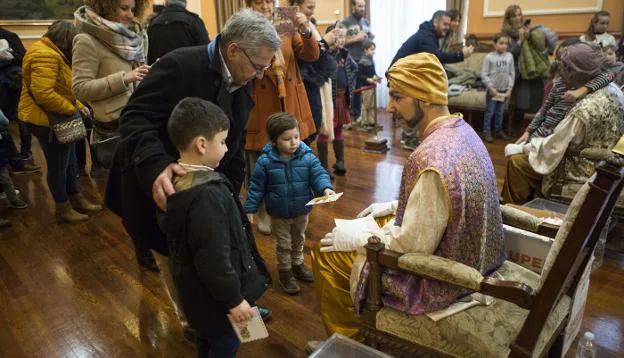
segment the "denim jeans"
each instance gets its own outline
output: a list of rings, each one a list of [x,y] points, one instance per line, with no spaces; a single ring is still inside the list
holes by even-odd
[[[197,336],[197,358],[235,358],[240,345],[240,343],[233,329],[232,329],[227,333],[215,334],[199,333]]]
[[[47,182],[51,193],[56,203],[63,203],[68,201],[69,197],[80,193],[79,176],[75,151],[75,143],[61,144],[57,140],[50,128],[28,124],[28,128],[37,138],[43,151],[47,164]]]
[[[492,124],[492,120],[494,120],[494,127],[495,131],[502,131],[502,125],[503,115],[505,107],[505,102],[499,102],[493,100],[488,92],[486,95],[486,106],[484,115],[483,130],[484,132],[489,133],[491,130]]]

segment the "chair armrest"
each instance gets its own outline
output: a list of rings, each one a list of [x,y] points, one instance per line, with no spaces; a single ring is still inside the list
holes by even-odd
[[[531,287],[524,283],[511,281],[506,281],[488,277],[484,278],[478,270],[458,262],[437,256],[417,253],[409,253],[403,255],[398,258],[398,267],[403,270],[425,277],[437,280],[474,291],[510,302],[527,309],[531,307],[535,293]]]
[[[398,267],[403,270],[411,272],[421,276],[448,283],[474,291],[479,291],[481,288],[481,284],[483,277],[479,271],[461,263],[438,256],[418,253],[407,253],[398,258]]]
[[[542,224],[543,220],[527,212],[511,206],[507,205],[502,205],[501,208],[502,219],[504,224],[518,228],[535,233],[537,233],[539,228],[540,224]]]
[[[415,274],[419,276],[436,280],[474,291],[510,302],[527,309],[531,307],[536,292],[526,284],[518,282],[500,280],[488,277],[484,278],[479,271],[467,265],[438,256],[419,253],[413,253],[401,254],[397,252],[384,249],[384,245],[378,237],[371,237],[366,247],[367,251],[367,260],[371,267],[369,286],[369,296],[367,300],[367,309],[376,312],[381,306],[381,275],[384,268],[397,269]]]

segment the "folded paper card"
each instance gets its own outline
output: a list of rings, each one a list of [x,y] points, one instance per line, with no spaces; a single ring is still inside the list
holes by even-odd
[[[317,197],[309,201],[306,205],[306,206],[323,204],[334,202],[338,200],[343,194],[344,193],[339,193],[327,196]]]
[[[245,343],[250,342],[261,339],[267,338],[269,335],[263,320],[260,314],[258,307],[253,307],[253,316],[251,319],[241,323],[237,323],[233,321],[231,316],[228,313],[228,318],[233,327],[235,332],[239,339],[241,343]]]

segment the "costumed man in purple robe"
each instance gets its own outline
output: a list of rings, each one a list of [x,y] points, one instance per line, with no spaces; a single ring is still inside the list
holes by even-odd
[[[436,255],[473,267],[484,275],[492,274],[505,260],[502,222],[494,168],[487,150],[474,130],[465,122],[460,114],[450,114],[447,104],[447,79],[443,66],[433,54],[420,53],[398,60],[387,72],[390,100],[387,110],[419,130],[423,140],[404,165],[398,200],[373,204],[359,214],[355,225],[343,222],[321,240],[321,245],[312,251],[312,259],[323,322],[329,335],[334,332],[353,337],[358,331],[361,321],[358,315],[366,297],[368,270],[365,260],[365,245],[372,234],[379,236],[388,249],[404,253],[420,253]],[[382,277],[384,305],[410,314],[418,315],[446,308],[467,292],[456,286],[398,271],[386,270]],[[369,223],[375,217],[380,224],[382,217],[389,217],[383,227],[375,227]]]

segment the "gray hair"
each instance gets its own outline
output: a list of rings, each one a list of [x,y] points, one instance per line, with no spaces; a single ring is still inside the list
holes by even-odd
[[[435,20],[440,18],[443,17],[450,17],[452,20],[452,16],[445,10],[437,10],[433,15],[431,20]]]
[[[187,5],[187,0],[166,0],[166,4],[169,5],[182,5],[186,7]]]
[[[281,47],[281,40],[273,24],[260,13],[250,9],[244,9],[234,14],[227,22],[222,32],[222,46],[226,47],[231,43],[235,42],[251,55],[258,55],[259,51],[262,46],[267,46],[275,52]]]

